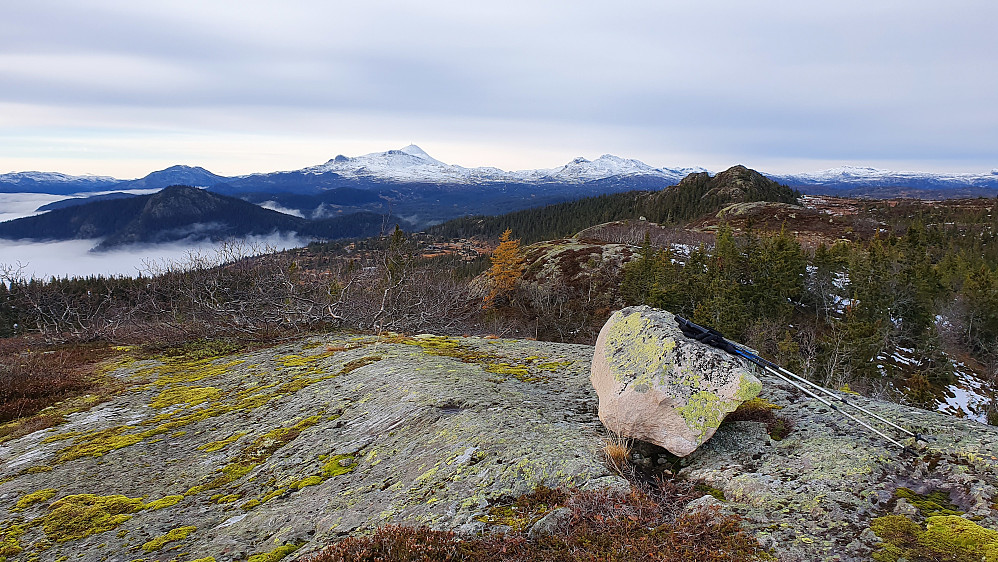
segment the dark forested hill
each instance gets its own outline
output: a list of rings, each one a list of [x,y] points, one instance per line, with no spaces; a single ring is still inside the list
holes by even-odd
[[[242,200],[186,186],[171,186],[151,195],[93,202],[55,210],[41,215],[0,223],[0,238],[15,239],[54,240],[103,238],[98,247],[104,249],[125,244],[166,242],[184,239],[220,239],[253,235],[263,235],[279,232],[326,238],[379,235],[385,224],[408,226],[404,220],[375,213],[361,213],[313,221],[262,208]]]
[[[800,193],[769,179],[757,172],[742,166],[735,166],[712,177],[707,172],[690,174],[677,185],[656,191],[638,191],[598,196],[495,216],[479,216],[456,219],[429,229],[429,233],[449,238],[461,238],[475,236],[495,238],[508,227],[525,243],[567,236],[593,225],[620,220],[644,217],[649,221],[666,224],[693,219],[719,210],[732,203],[758,201],[797,203]]]

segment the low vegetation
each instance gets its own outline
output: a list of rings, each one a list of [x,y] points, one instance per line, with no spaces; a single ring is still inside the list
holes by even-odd
[[[385,526],[366,536],[351,537],[330,546],[308,560],[312,562],[370,562],[386,560],[421,562],[495,561],[512,562],[547,561],[736,561],[766,560],[771,558],[752,537],[740,528],[738,516],[724,514],[715,507],[685,512],[681,508],[698,495],[689,483],[660,481],[656,486],[628,490],[568,491],[543,488],[492,508],[483,534],[463,536],[449,531],[435,531],[419,527]],[[559,508],[566,508],[570,514],[563,525],[551,525],[549,533],[537,533],[531,538],[530,531],[543,517]]]

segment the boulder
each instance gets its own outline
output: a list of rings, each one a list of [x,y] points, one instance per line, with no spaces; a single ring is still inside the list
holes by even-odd
[[[595,348],[590,378],[599,398],[599,417],[607,429],[621,436],[654,443],[681,457],[690,454],[713,435],[726,415],[737,408],[741,403],[758,395],[763,385],[743,360],[684,336],[671,313],[645,306],[626,308],[614,313],[601,330]]]

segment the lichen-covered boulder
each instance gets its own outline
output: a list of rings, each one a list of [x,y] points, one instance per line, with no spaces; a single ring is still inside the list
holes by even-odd
[[[671,313],[644,306],[626,308],[613,314],[601,330],[595,347],[590,379],[599,397],[599,417],[607,429],[619,435],[660,445],[679,457],[688,455],[713,435],[726,415],[743,402],[757,396],[762,388],[761,383],[742,361],[722,351],[684,337]]]

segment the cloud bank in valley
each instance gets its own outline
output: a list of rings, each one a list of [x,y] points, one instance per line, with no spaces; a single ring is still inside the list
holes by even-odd
[[[196,243],[184,242],[165,244],[127,246],[104,252],[90,252],[99,240],[76,240],[57,242],[40,242],[0,240],[0,267],[9,267],[19,271],[23,278],[37,278],[85,276],[95,275],[114,276],[120,275],[134,277],[190,264],[195,257],[212,261],[222,254],[223,243],[200,242]],[[242,254],[260,253],[264,251],[285,249],[304,246],[308,241],[289,235],[273,235],[264,237],[250,237],[225,242],[228,248]]]

